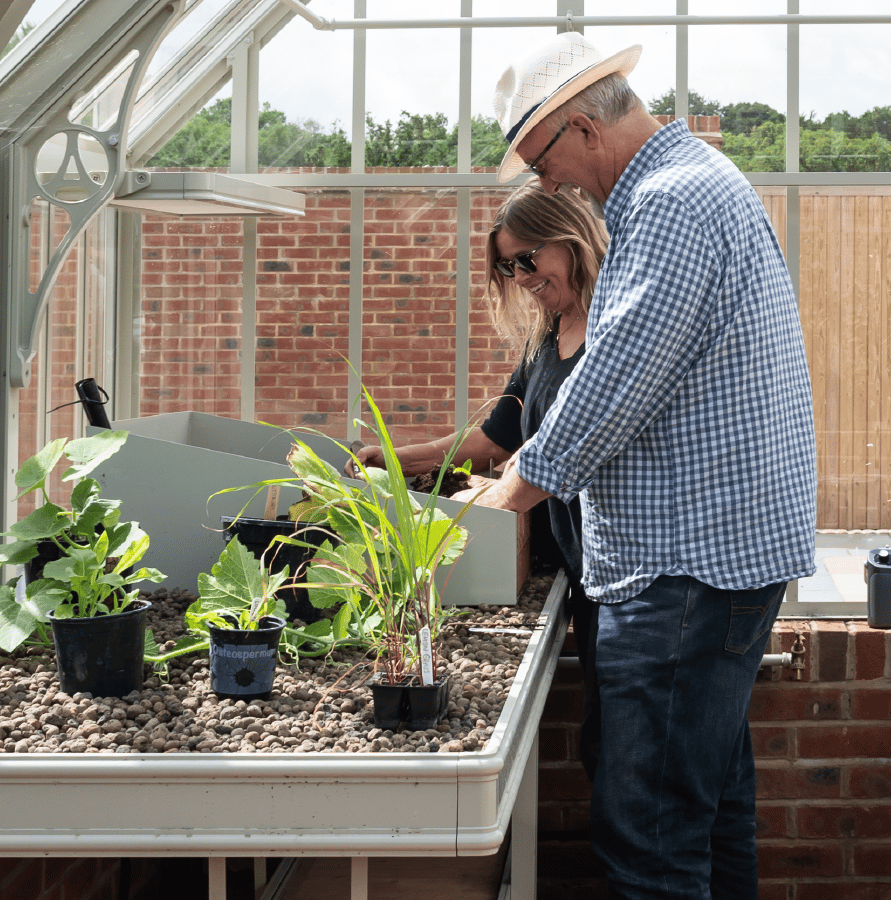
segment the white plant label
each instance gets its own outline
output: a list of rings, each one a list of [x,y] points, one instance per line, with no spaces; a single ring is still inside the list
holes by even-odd
[[[429,685],[433,683],[432,647],[431,635],[429,627],[425,626],[419,631],[421,651],[421,677],[422,685]]]

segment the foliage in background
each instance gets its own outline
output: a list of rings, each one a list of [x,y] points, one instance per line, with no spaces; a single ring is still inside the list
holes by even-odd
[[[812,114],[800,118],[800,170],[804,172],[888,171],[891,166],[891,106],[877,107],[857,117],[843,111],[819,120]],[[370,114],[366,118],[365,165],[369,167],[457,166],[458,126],[449,127],[445,114],[413,114],[403,110],[398,123],[376,122]],[[722,104],[690,90],[688,107],[690,115],[720,115],[724,142],[723,151],[744,171],[783,171],[785,164],[784,115],[766,104],[755,102]],[[344,130],[335,122],[328,133],[313,119],[289,123],[284,113],[270,108],[267,102],[259,114],[259,165],[279,167],[349,167],[352,147]],[[226,167],[230,161],[231,99],[222,99],[196,114],[147,164],[154,167]],[[506,145],[496,119],[477,115],[471,119],[471,165],[485,167],[498,166]],[[673,89],[650,101],[648,108],[652,114],[674,114],[675,94]]]
[[[5,56],[29,33],[36,27],[34,24],[26,21],[22,23],[20,27],[9,41],[6,46],[0,54],[0,58]]]
[[[378,124],[370,114],[366,119],[365,165],[369,167],[457,166],[458,136],[457,124],[450,129],[445,114],[411,114],[404,110],[395,126],[389,120]],[[265,102],[259,115],[258,160],[261,167],[348,167],[351,162],[351,144],[342,127],[335,122],[327,134],[315,120],[288,122],[283,112],[272,109]],[[192,167],[224,167],[230,164],[231,98],[224,98],[200,111],[147,162],[146,166],[165,168]],[[499,164],[506,144],[495,119],[476,116],[471,121],[471,164],[478,166],[491,166]]]

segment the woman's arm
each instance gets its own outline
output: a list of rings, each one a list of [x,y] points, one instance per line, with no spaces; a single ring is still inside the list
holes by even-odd
[[[428,472],[442,462],[458,437],[457,433],[425,443],[406,445],[395,450],[405,476],[412,476]],[[470,458],[473,472],[488,471],[490,463],[498,465],[510,457],[510,453],[488,438],[478,425],[466,434],[454,456],[455,463],[460,465]],[[356,455],[365,466],[383,468],[385,464],[382,447],[369,445],[361,449]],[[346,465],[344,472],[350,476],[354,475],[352,459]]]

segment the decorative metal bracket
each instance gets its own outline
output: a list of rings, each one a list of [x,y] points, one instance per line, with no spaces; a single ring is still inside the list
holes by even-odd
[[[183,14],[186,0],[175,0],[155,7],[153,15],[145,17],[138,32],[129,42],[123,53],[136,52],[136,60],[127,78],[116,116],[111,126],[101,131],[69,120],[71,102],[60,102],[42,118],[39,127],[24,131],[5,148],[1,162],[7,176],[12,202],[9,208],[8,301],[10,334],[9,383],[12,388],[29,386],[40,321],[46,309],[52,288],[69,250],[91,221],[109,202],[124,177],[126,157],[126,135],[137,92],[156,49],[167,33]],[[51,253],[41,274],[36,291],[31,291],[32,240],[31,203],[38,198],[47,202],[51,222],[55,211],[62,211],[68,218],[68,228]],[[44,146],[61,143],[65,142],[61,162],[48,179],[41,179],[38,170],[38,158]]]

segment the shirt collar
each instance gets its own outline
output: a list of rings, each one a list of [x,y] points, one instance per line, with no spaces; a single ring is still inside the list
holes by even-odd
[[[655,132],[636,153],[610,193],[604,206],[604,213],[608,233],[612,234],[639,182],[654,166],[659,157],[675,144],[688,137],[692,136],[685,119],[676,119]]]

